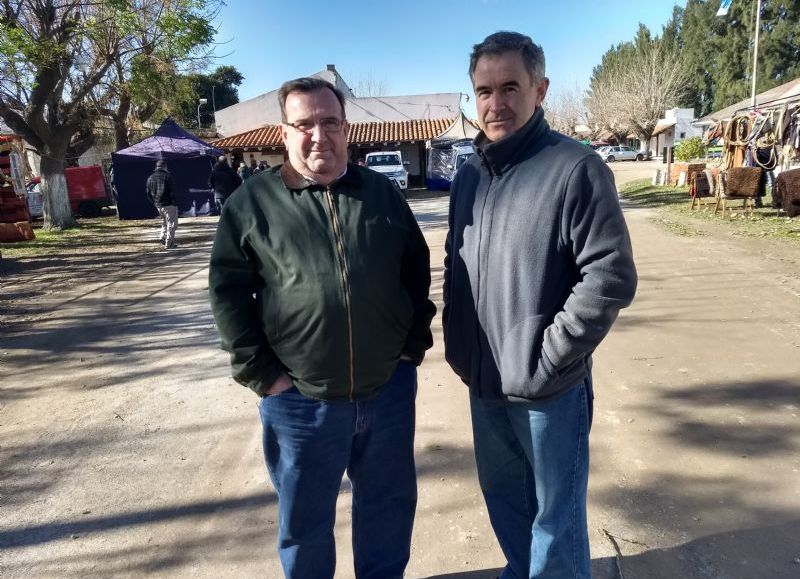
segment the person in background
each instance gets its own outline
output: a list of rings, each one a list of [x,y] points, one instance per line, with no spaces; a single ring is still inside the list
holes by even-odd
[[[160,240],[167,249],[172,249],[176,247],[175,239],[178,222],[178,210],[176,202],[174,183],[164,160],[158,160],[155,165],[155,170],[148,178],[146,184],[146,195],[156,208],[161,219]]]
[[[224,204],[233,192],[242,182],[237,174],[228,163],[225,155],[220,155],[217,162],[212,169],[209,179],[209,187],[213,189],[216,208],[218,214],[221,214]]]
[[[230,352],[233,378],[259,395],[265,461],[279,499],[278,549],[285,576],[291,579],[332,579],[335,569],[334,524],[337,498],[345,471],[352,486],[352,544],[356,579],[401,579],[408,561],[417,494],[414,449],[416,368],[432,344],[430,325],[436,308],[429,299],[430,263],[428,247],[410,208],[387,177],[347,162],[347,126],[344,95],[331,84],[318,78],[303,78],[285,83],[278,92],[282,118],[280,132],[288,154],[288,162],[245,183],[229,201],[219,221],[209,267],[210,302],[224,349]]]
[[[251,176],[252,172],[250,168],[242,161],[239,166],[237,173],[241,181],[243,182]]]
[[[637,281],[630,240],[611,171],[594,151],[549,128],[541,106],[548,89],[544,53],[528,36],[512,32],[497,32],[473,47],[469,68],[481,131],[474,141],[476,152],[459,170],[452,183],[444,266],[443,321],[446,360],[469,388],[474,446],[479,479],[492,526],[507,561],[501,579],[544,577],[586,579],[591,576],[586,507],[589,465],[588,438],[592,413],[591,355],[611,328],[620,309],[632,303]]]

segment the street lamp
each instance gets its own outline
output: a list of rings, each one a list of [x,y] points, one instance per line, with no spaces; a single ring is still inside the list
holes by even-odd
[[[206,98],[199,98],[199,103],[197,107],[197,112],[198,128],[201,128],[200,113],[200,108],[208,102]]]

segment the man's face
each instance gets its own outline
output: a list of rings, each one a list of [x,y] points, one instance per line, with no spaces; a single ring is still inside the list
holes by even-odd
[[[484,55],[478,59],[473,75],[473,83],[479,124],[490,141],[496,141],[515,133],[530,119],[536,108],[543,102],[550,82],[546,77],[534,83],[518,52],[513,51],[495,55]]]
[[[281,124],[281,137],[287,149],[290,164],[300,173],[322,184],[326,185],[338,177],[344,172],[347,162],[347,123],[343,119],[343,112],[338,100],[330,89],[321,89],[307,93],[293,92],[287,95],[285,103],[285,114],[286,122]]]

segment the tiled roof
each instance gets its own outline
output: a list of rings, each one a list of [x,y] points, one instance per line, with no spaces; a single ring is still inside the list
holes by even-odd
[[[421,141],[432,139],[446,130],[452,123],[454,119],[415,119],[417,120],[374,122],[356,122],[349,125],[348,144],[363,144],[385,142],[398,142]],[[274,147],[283,145],[278,126],[273,125],[252,130],[247,132],[213,141],[215,147],[226,149],[241,148]]]
[[[220,139],[211,142],[215,147],[224,149],[235,148],[245,148],[271,146],[283,146],[280,136],[279,127],[275,125],[271,125]]]
[[[664,120],[662,123],[661,119],[657,124],[651,136],[656,136],[663,133],[667,131],[671,128],[676,125],[676,121],[668,121]]]
[[[358,144],[382,142],[421,141],[432,139],[447,129],[454,119],[420,119],[418,120],[379,122],[364,122],[351,124],[348,136],[348,144]]]

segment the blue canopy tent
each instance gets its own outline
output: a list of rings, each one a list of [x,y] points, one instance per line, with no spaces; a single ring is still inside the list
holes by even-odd
[[[164,160],[175,184],[178,209],[181,216],[210,215],[214,209],[213,194],[208,186],[208,179],[217,156],[223,154],[223,150],[217,149],[181,128],[176,122],[167,118],[152,136],[132,146],[112,154],[113,184],[116,190],[118,215],[121,220],[132,219],[145,219],[157,216],[157,212],[145,194],[147,177],[154,171],[156,160]]]

